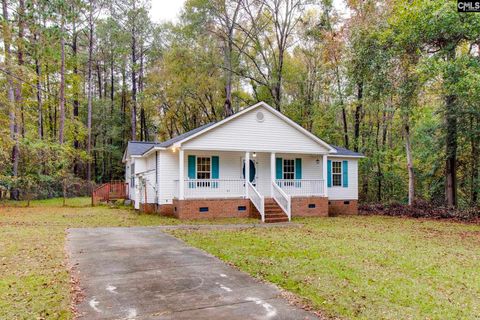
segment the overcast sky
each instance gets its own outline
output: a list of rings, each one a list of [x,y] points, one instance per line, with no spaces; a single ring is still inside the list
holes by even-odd
[[[152,0],[152,4],[151,17],[155,22],[159,22],[174,21],[179,13],[185,1],[186,0]]]
[[[157,22],[175,21],[184,4],[185,0],[152,0],[152,5],[151,16],[154,21]],[[342,11],[343,7],[344,0],[334,0],[334,6]]]

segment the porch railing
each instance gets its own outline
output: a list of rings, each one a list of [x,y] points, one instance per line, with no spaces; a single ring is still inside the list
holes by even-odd
[[[265,203],[264,198],[252,184],[251,182],[248,182],[248,195],[251,201],[260,213],[262,222],[266,221],[265,220],[265,216],[264,211],[265,206],[264,203]]]
[[[107,201],[119,199],[126,199],[128,194],[128,184],[122,181],[110,181],[112,182],[105,183],[94,189],[92,193],[92,205],[96,205],[101,201]]]
[[[277,185],[287,194],[293,196],[324,196],[324,180],[316,179],[276,179]]]
[[[285,192],[275,181],[271,183],[273,187],[272,190],[273,194],[272,195],[274,199],[279,205],[286,214],[290,222],[291,218],[291,196],[285,193]]]
[[[287,194],[280,187],[276,182],[272,182],[273,187],[272,190],[273,194],[272,195],[273,199],[279,204],[283,211],[287,214],[288,220],[289,221],[291,220],[292,216],[291,212],[292,202],[292,198]]]
[[[184,198],[218,198],[241,197],[245,197],[245,180],[241,179],[187,179],[182,182],[184,185]],[[179,180],[175,180],[176,188],[176,194],[178,197],[179,184]]]

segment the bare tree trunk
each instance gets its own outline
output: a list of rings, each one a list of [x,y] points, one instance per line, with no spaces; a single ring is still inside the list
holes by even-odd
[[[76,29],[76,21],[74,18],[72,29],[72,48],[74,64],[73,69],[73,74],[78,77],[78,33]],[[74,121],[77,121],[79,116],[79,104],[80,106],[79,97],[79,93],[77,88],[73,94],[74,99],[73,100],[73,117]],[[75,133],[73,145],[77,151],[80,147],[80,143],[77,136],[78,136],[77,126],[75,126]],[[78,176],[80,169],[80,165],[79,160],[75,159],[74,166],[74,174]]]
[[[479,140],[479,135],[477,134],[478,130],[478,123],[472,115],[470,121],[470,132],[472,132],[470,137],[471,149],[471,197],[470,202],[471,206],[476,206],[478,199],[478,189],[479,171],[478,167],[479,155],[479,150],[478,146]]]
[[[25,20],[25,5],[24,0],[19,0],[17,12],[18,12],[18,28],[17,51],[17,55],[18,65],[20,68],[22,75],[22,68],[24,64],[24,42]],[[22,93],[22,82],[18,82],[15,91],[15,95],[16,103],[20,108],[20,116],[21,120],[20,129],[22,137],[25,137],[25,123],[24,114],[25,114],[23,98]]]
[[[224,116],[227,117],[233,115],[232,100],[232,88],[233,66],[232,60],[233,58],[234,36],[234,32],[238,18],[239,13],[241,5],[241,1],[236,1],[236,5],[234,11],[230,14],[225,1],[224,5],[221,20],[223,23],[224,28],[226,37],[223,40],[224,47],[223,49],[225,68],[224,67],[225,83],[225,93],[224,112]]]
[[[87,167],[87,180],[91,181],[92,176],[91,167],[91,157],[92,135],[92,73],[93,39],[93,1],[90,1],[89,16],[89,33],[88,37],[89,39],[87,71],[87,105],[88,103],[87,110],[87,153],[89,157]]]
[[[122,68],[122,79],[121,100],[121,116],[122,124],[126,124],[126,107],[127,103],[126,82],[127,75],[126,77],[126,67],[125,64]],[[123,138],[122,141],[124,141],[128,140],[128,136],[127,127],[124,127],[124,130],[122,130],[123,134]]]
[[[137,85],[136,80],[137,82],[136,71],[136,59],[137,61],[136,52],[136,36],[135,19],[132,23],[131,38],[131,70],[132,92],[132,97],[131,120],[131,139],[136,141],[136,129],[137,123],[136,125],[137,109]],[[135,11],[135,0],[133,3],[133,8]]]
[[[39,49],[39,31],[38,31],[41,21],[34,20],[31,25],[35,29],[31,29],[32,38],[32,42],[35,48],[34,53],[34,58],[36,77],[36,87],[37,109],[37,127],[38,137],[41,141],[44,137],[43,111],[42,90],[43,92],[42,83],[42,74],[40,58]],[[39,8],[34,5],[32,10],[39,10]]]
[[[227,40],[225,44],[224,53],[224,62],[226,67],[224,68],[225,78],[225,92],[224,113],[225,117],[229,117],[229,116],[233,115],[232,100],[232,63],[233,41],[233,21],[231,27],[230,27]]]
[[[405,120],[404,128],[405,140],[405,146],[407,162],[408,178],[408,205],[412,205],[414,201],[415,197],[415,180],[413,160],[410,139],[410,129],[409,125],[408,120]]]
[[[277,71],[276,70],[277,74],[275,84],[273,89],[274,97],[274,102],[275,108],[279,111],[281,111],[281,88],[282,84],[283,60],[284,52],[283,50],[278,54],[280,55],[279,60],[279,67]]]
[[[358,153],[359,147],[360,125],[361,120],[361,116],[363,105],[363,82],[361,82],[357,84],[357,104],[354,117],[355,117],[354,130],[354,151]]]
[[[140,120],[141,124],[140,133],[140,140],[145,141],[148,139],[148,135],[146,123],[146,117],[143,100],[141,100],[140,107],[141,108],[140,113]],[[143,42],[143,38],[140,44],[140,63],[139,67],[138,84],[138,90],[140,94],[143,92],[143,86],[144,82],[143,76],[144,72],[143,68],[144,68]]]
[[[38,58],[35,59],[36,78],[37,76],[36,83],[36,87],[37,91],[36,94],[37,98],[38,126],[38,135],[40,139],[44,139],[43,118],[43,109],[42,94],[41,73],[41,67]]]
[[[231,70],[232,66],[231,61],[231,52],[232,48],[230,42],[228,45],[229,49],[227,49],[229,53],[225,53],[225,66],[226,64],[225,73],[225,92],[224,113],[225,117],[229,117],[229,116],[233,115],[232,100],[232,74]]]
[[[5,64],[7,69],[8,100],[9,108],[9,119],[10,137],[13,141],[11,162],[12,166],[12,176],[14,180],[18,177],[19,152],[18,135],[18,129],[16,121],[16,105],[14,89],[14,84],[12,76],[11,53],[10,47],[11,41],[11,32],[8,20],[8,11],[7,0],[2,0],[3,16],[3,22],[2,24],[4,43]],[[12,188],[10,194],[11,200],[18,200],[19,196],[19,192],[17,188]]]
[[[103,98],[102,95],[102,77],[100,65],[100,61],[97,60],[96,65],[97,83],[98,98],[101,100]]]
[[[445,193],[446,202],[449,207],[455,207],[457,204],[457,196],[456,192],[457,188],[456,165],[457,139],[457,121],[455,109],[456,98],[453,94],[446,97],[446,131],[446,178]]]
[[[114,58],[113,53],[111,57],[110,70],[110,91],[111,109],[111,114],[113,114],[114,108],[114,86]]]
[[[456,158],[457,154],[457,112],[456,108],[457,102],[457,96],[452,93],[447,93],[445,97],[445,106],[446,110],[445,115],[446,119],[446,159],[445,182],[445,198],[447,206],[452,207],[456,207],[457,203],[457,175],[456,177],[457,162]],[[450,73],[446,77],[450,83],[454,83],[457,77],[456,71],[450,68],[448,72]],[[446,57],[447,61],[451,61],[455,59],[455,47],[448,52]]]
[[[60,120],[59,121],[59,143],[63,145],[64,139],[65,114],[65,41],[64,36],[65,28],[64,23],[65,25],[65,20],[64,13],[62,13],[61,22],[60,40],[61,54],[60,80],[59,101]]]

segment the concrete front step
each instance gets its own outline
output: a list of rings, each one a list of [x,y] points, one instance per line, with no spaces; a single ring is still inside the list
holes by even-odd
[[[282,218],[278,218],[270,219],[265,218],[265,223],[273,223],[288,222],[288,218],[286,217]]]
[[[279,214],[283,214],[285,213],[281,210],[265,210],[265,213]]]
[[[272,218],[287,217],[284,213],[266,213],[265,216],[267,218]]]

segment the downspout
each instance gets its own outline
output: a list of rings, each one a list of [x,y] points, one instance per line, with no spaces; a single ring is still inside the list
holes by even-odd
[[[155,201],[157,208],[158,206],[158,197],[159,191],[158,174],[158,151],[155,151],[155,178],[156,194]]]

